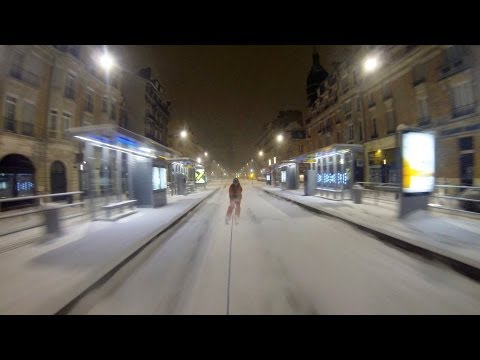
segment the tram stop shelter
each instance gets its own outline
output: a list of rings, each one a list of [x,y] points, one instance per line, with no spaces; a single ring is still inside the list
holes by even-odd
[[[108,213],[106,217],[110,218],[111,210],[126,206],[155,207],[164,206],[167,202],[167,175],[168,163],[167,158],[177,156],[177,152],[150,139],[113,124],[101,124],[68,129],[69,134],[80,143],[81,154],[77,154],[77,165],[79,172],[79,187],[91,201],[93,217],[99,217],[94,213],[100,208]]]
[[[173,193],[179,195],[186,195],[190,192],[193,192],[198,186],[204,187],[206,186],[207,180],[205,166],[190,158],[184,157],[168,158],[169,168],[169,182]]]
[[[309,164],[305,173],[305,179],[304,183],[306,195],[318,195],[329,198],[332,197],[336,200],[351,199],[351,192],[353,184],[359,181],[363,181],[364,167],[364,151],[362,145],[354,144],[334,144],[296,157],[295,160],[302,163]]]

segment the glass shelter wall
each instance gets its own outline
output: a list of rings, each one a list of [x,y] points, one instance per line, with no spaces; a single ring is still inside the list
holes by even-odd
[[[357,160],[362,158],[363,151],[362,147],[357,147],[346,145],[339,145],[325,150],[321,149],[313,154],[307,155],[308,159],[316,159],[311,163],[312,169],[316,169],[316,185],[317,189],[333,189],[337,190],[350,189],[356,181],[360,181],[363,179],[356,179],[359,172],[357,168]]]

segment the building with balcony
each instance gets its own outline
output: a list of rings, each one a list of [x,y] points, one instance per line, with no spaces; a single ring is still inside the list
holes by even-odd
[[[317,88],[318,99],[309,107],[306,119],[307,134],[311,150],[339,143],[363,144],[364,148],[365,181],[399,183],[398,143],[397,132],[399,126],[413,127],[422,130],[436,132],[436,178],[438,183],[471,185],[480,183],[480,163],[477,155],[480,150],[479,85],[477,79],[480,63],[480,47],[459,45],[386,45],[382,46],[360,46],[355,48],[350,57],[336,67],[334,72]],[[368,73],[363,70],[363,63],[367,56],[376,56],[379,60],[379,68]]]
[[[136,74],[128,73],[124,73],[124,80],[122,88],[122,93],[125,97],[126,112],[131,120],[124,127],[131,131],[140,134],[157,142],[163,145],[167,145],[168,135],[168,126],[170,118],[170,113],[169,109],[170,103],[166,97],[166,93],[160,82],[152,77],[151,68],[146,68],[141,70]]]

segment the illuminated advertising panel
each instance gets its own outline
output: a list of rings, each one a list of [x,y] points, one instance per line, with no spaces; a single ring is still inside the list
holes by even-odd
[[[166,169],[164,168],[157,167],[153,167],[152,170],[152,189],[155,190],[167,189]]]
[[[406,132],[402,134],[402,164],[403,168],[402,189],[404,193],[427,193],[433,191],[435,182],[435,139],[433,134],[416,132]]]
[[[152,170],[152,186],[153,190],[159,190],[160,188],[160,169],[157,167],[153,167]]]
[[[284,183],[286,182],[286,171],[281,171],[281,182]]]
[[[203,184],[206,183],[206,178],[205,169],[204,169],[199,168],[195,169],[195,182],[199,184]]]

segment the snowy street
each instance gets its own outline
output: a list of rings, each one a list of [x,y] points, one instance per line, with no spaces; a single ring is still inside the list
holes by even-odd
[[[289,202],[275,198],[262,191],[260,184],[241,181],[244,190],[239,224],[226,225],[224,220],[228,204],[228,189],[226,185],[174,227],[162,235],[106,282],[89,293],[72,308],[69,314],[347,314],[480,314],[480,284],[454,271],[445,265],[393,247],[339,220],[317,215]]]

